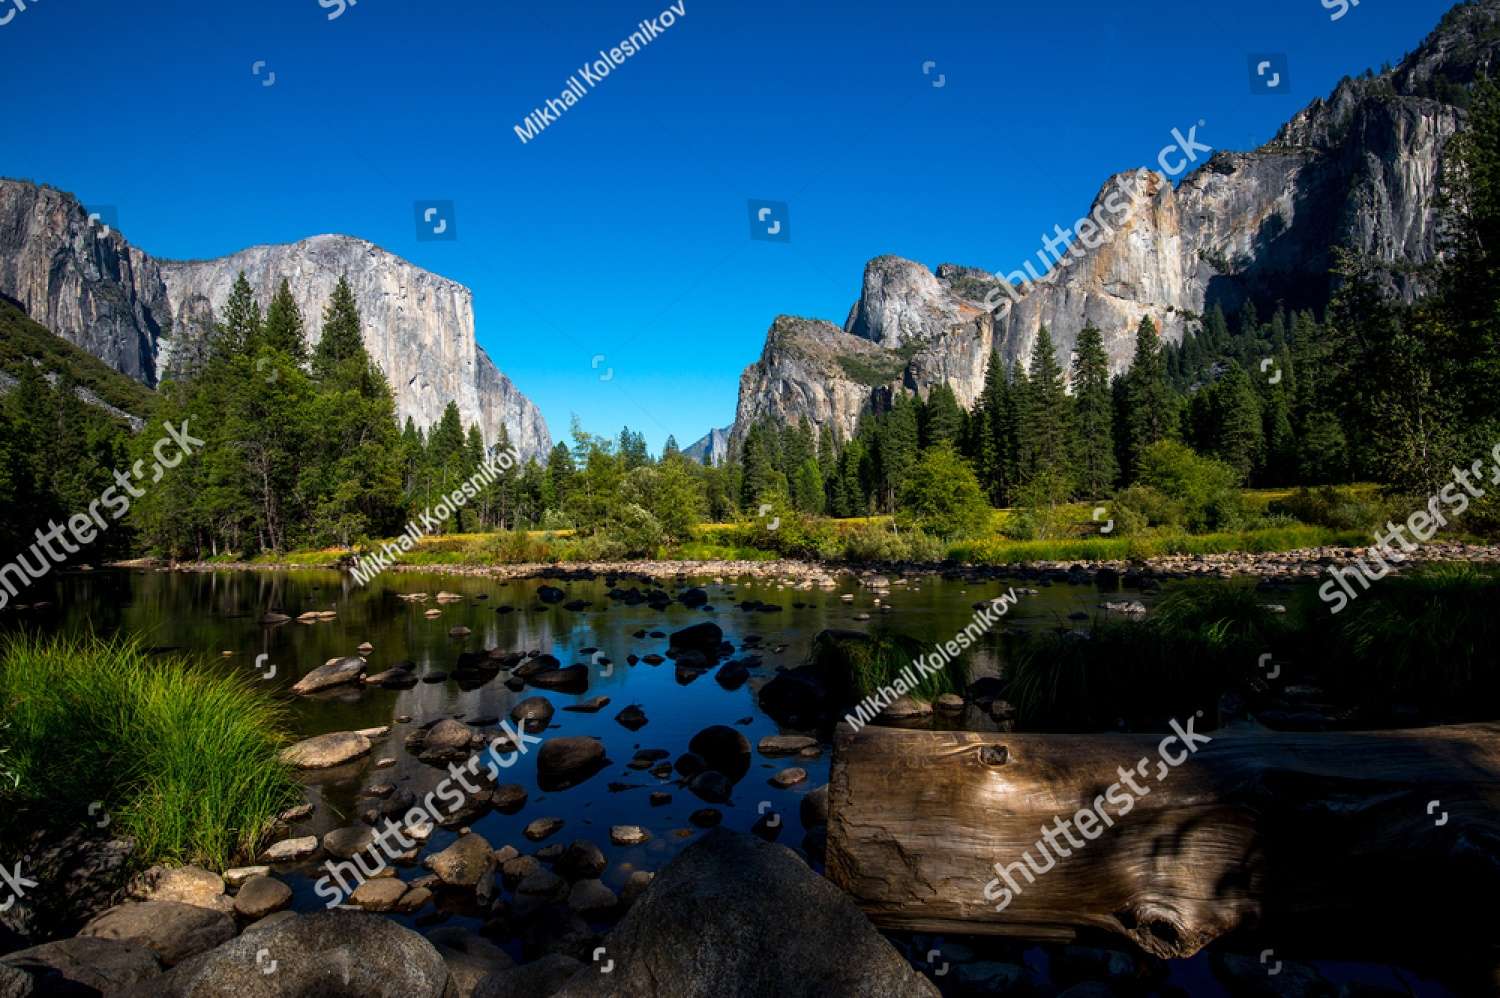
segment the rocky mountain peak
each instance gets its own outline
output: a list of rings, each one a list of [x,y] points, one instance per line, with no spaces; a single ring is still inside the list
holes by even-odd
[[[1500,0],[1484,0],[1457,6],[1415,51],[1386,73],[1342,80],[1328,97],[1312,101],[1259,150],[1217,152],[1176,184],[1150,168],[1110,177],[1079,220],[1057,220],[1075,233],[1066,258],[1056,264],[1036,247],[997,249],[999,275],[950,263],[933,270],[891,255],[870,260],[841,340],[823,324],[804,327],[802,336],[786,336],[774,324],[761,359],[742,376],[735,436],[762,415],[832,424],[847,436],[861,413],[899,387],[921,394],[946,381],[966,406],[976,398],[992,354],[1009,364],[1028,362],[1041,326],[1049,327],[1061,363],[1068,364],[1078,333],[1089,323],[1100,329],[1113,372],[1123,372],[1133,356],[1134,329],[1149,314],[1166,342],[1176,342],[1216,304],[1232,314],[1250,300],[1263,307],[1324,308],[1331,292],[1329,273],[1334,248],[1344,246],[1396,265],[1395,290],[1409,298],[1421,292],[1414,268],[1433,259],[1437,250],[1437,202],[1446,146],[1463,124],[1466,87],[1489,70],[1500,47]],[[1105,223],[1085,238],[1084,217]],[[813,381],[833,377],[835,389]]]
[[[487,442],[494,442],[503,424],[522,454],[545,454],[552,441],[538,408],[498,369],[476,342],[472,293],[462,285],[422,269],[361,238],[327,233],[285,245],[256,246],[217,260],[159,261],[95,221],[74,195],[25,181],[0,180],[0,291],[16,299],[33,319],[126,375],[154,387],[168,364],[175,342],[208,329],[242,269],[265,308],[283,278],[287,280],[314,344],[321,333],[321,315],[340,276],[347,277],[361,312],[366,347],[391,381],[400,418],[424,427],[436,423],[448,401],[455,401],[466,424],[479,424]]]

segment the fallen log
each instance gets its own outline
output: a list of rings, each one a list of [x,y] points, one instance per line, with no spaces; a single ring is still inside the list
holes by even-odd
[[[836,735],[829,796],[828,874],[883,928],[1067,940],[1089,928],[1122,934],[1158,957],[1186,957],[1233,931],[1370,930],[1493,946],[1499,937],[1494,892],[1500,885],[1500,723],[1368,733],[1209,732],[1210,742],[1188,724],[1185,737],[1124,734],[1055,735],[922,731],[841,725]]]

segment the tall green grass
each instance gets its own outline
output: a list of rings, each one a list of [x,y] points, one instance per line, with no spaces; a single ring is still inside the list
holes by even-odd
[[[277,757],[287,738],[284,711],[246,680],[205,670],[181,660],[148,657],[137,644],[96,640],[70,641],[12,637],[0,644],[0,752],[15,782],[0,780],[0,838],[9,839],[43,821],[74,828],[88,820],[90,803],[101,801],[115,829],[136,839],[139,862],[195,862],[222,868],[253,853],[271,818],[300,797],[297,782]]]
[[[1426,714],[1453,721],[1500,717],[1500,665],[1496,658],[1500,639],[1500,571],[1467,564],[1437,564],[1378,581],[1319,632],[1314,663],[1322,667],[1327,685],[1342,697],[1375,709],[1395,703],[1419,706]]]
[[[1260,654],[1281,646],[1289,629],[1284,617],[1265,608],[1263,596],[1244,584],[1207,581],[1169,592],[1145,620],[1096,619],[1087,639],[1059,630],[1018,636],[1008,647],[1008,697],[1016,708],[1018,723],[1028,730],[1094,731],[1112,729],[1120,722],[1135,729],[1156,729],[1201,710],[1212,723],[1220,695],[1257,665]]]
[[[843,632],[824,631],[816,637],[809,653],[808,662],[847,682],[859,700],[886,686],[892,686],[897,678],[920,657],[933,653],[936,649],[910,637],[894,634],[869,636]],[[936,672],[924,676],[914,667],[911,674],[921,677],[917,686],[906,694],[918,702],[928,703],[945,693],[961,693],[968,685],[969,675],[966,663],[954,659]]]

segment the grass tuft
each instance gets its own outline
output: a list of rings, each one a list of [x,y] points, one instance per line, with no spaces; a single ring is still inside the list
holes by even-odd
[[[253,854],[271,818],[300,796],[295,778],[277,757],[286,740],[284,711],[245,679],[214,673],[179,659],[149,658],[137,644],[97,640],[71,641],[13,637],[0,644],[0,759],[14,779],[0,781],[0,837],[10,837],[42,820],[73,827],[88,816],[91,802],[102,801],[116,828],[136,840],[138,862],[195,862],[222,869],[238,858]]]

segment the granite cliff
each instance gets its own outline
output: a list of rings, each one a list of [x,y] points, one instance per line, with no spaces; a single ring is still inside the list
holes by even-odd
[[[1027,362],[1041,324],[1047,324],[1065,366],[1080,330],[1089,322],[1101,329],[1113,370],[1124,371],[1131,360],[1135,326],[1149,314],[1168,341],[1176,341],[1217,303],[1232,315],[1247,299],[1265,307],[1323,308],[1331,290],[1328,273],[1334,250],[1344,245],[1397,266],[1396,291],[1410,299],[1422,290],[1412,271],[1437,253],[1437,198],[1446,145],[1463,126],[1463,88],[1489,69],[1500,46],[1500,0],[1484,0],[1455,8],[1417,50],[1385,73],[1342,81],[1328,98],[1315,100],[1284,125],[1272,141],[1251,152],[1218,152],[1176,185],[1154,169],[1127,170],[1104,183],[1088,214],[1100,212],[1111,195],[1124,210],[1104,215],[1118,223],[1072,255],[1041,283],[1020,284],[1027,248],[1006,250],[999,269],[1017,287],[1014,295],[1004,292],[1000,277],[983,270],[944,263],[935,273],[922,264],[886,255],[867,264],[860,295],[841,330],[823,321],[776,319],[761,357],[742,374],[732,447],[760,417],[830,423],[846,436],[863,412],[902,388],[923,394],[938,382],[948,381],[964,406],[976,399],[992,351],[1008,363]]]
[[[466,424],[478,422],[488,442],[494,442],[502,424],[523,454],[545,455],[552,442],[541,413],[492,362],[476,342],[472,295],[467,287],[425,271],[363,240],[337,235],[318,236],[292,244],[254,247],[214,261],[158,261],[94,220],[73,195],[24,181],[0,180],[0,292],[16,299],[34,320],[121,372],[154,388],[170,359],[175,337],[201,331],[223,304],[238,273],[243,269],[264,308],[282,279],[287,279],[314,343],[320,333],[322,312],[340,275],[348,277],[363,319],[366,347],[390,379],[401,420],[410,417],[421,427],[436,423],[448,401],[455,401]]]

